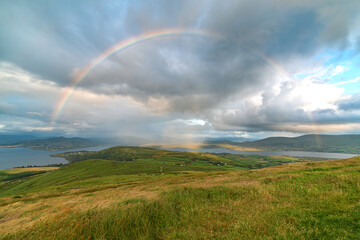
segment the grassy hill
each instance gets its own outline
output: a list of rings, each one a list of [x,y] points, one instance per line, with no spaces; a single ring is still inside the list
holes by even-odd
[[[55,137],[53,138],[41,139],[22,141],[15,144],[19,146],[20,147],[28,148],[36,150],[66,150],[70,149],[83,148],[96,146],[100,145],[98,143],[92,140],[78,137],[72,138],[59,137]]]
[[[162,150],[158,149],[141,147],[114,147],[94,152],[85,151],[69,152],[57,154],[53,154],[52,156],[59,157],[63,157],[71,163],[92,159],[99,159],[123,161],[138,163],[145,161],[145,162],[149,167],[149,161],[152,163],[163,164],[165,163],[172,166],[176,166],[183,165],[189,167],[193,167],[197,166],[203,168],[222,166],[225,168],[234,169],[245,169],[258,168],[298,161],[309,160],[309,158],[282,157],[278,156],[259,156],[237,155],[224,153],[220,154],[199,153],[191,152],[182,152]]]
[[[4,239],[357,239],[360,226],[360,173],[360,158],[331,161],[310,162],[305,159],[299,159],[282,157],[223,155],[218,154],[182,153],[143,148],[119,147],[88,154],[89,159],[82,159],[66,166],[33,176],[0,182],[0,236]],[[112,159],[90,159],[95,156]],[[127,157],[129,153],[133,154],[130,161]],[[263,168],[247,170],[258,166]],[[278,165],[284,162],[292,164]]]
[[[315,135],[306,135],[298,137],[291,138],[287,137],[272,137],[260,140],[249,142],[235,143],[231,143],[234,145],[246,147],[257,148],[268,150],[280,150],[291,151],[295,150],[304,151],[331,152],[347,153],[360,154],[360,135]]]

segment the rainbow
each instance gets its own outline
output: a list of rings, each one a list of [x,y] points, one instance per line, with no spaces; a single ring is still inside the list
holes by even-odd
[[[278,64],[272,59],[268,57],[262,53],[258,51],[254,50],[252,50],[253,52],[257,54],[260,58],[261,59],[272,68],[284,78],[287,80],[291,79],[290,78],[288,75],[288,74],[283,68],[283,67]]]
[[[260,58],[274,70],[278,73],[286,80],[290,80],[290,78],[288,74],[283,68],[283,67],[278,64],[274,60],[270,58],[258,51],[254,50],[253,50]],[[309,117],[310,122],[314,130],[313,131],[315,141],[318,147],[320,147],[322,146],[322,142],[320,137],[318,135],[322,133],[320,132],[313,116],[311,112],[306,113]]]
[[[83,79],[96,67],[104,61],[110,57],[120,52],[143,43],[147,42],[147,41],[165,37],[188,36],[200,36],[218,39],[221,40],[227,39],[224,37],[216,33],[197,29],[192,29],[176,28],[174,29],[168,29],[158,30],[146,33],[133,37],[123,40],[106,50],[98,56],[93,60],[78,73],[73,80],[66,89],[67,90],[63,93],[55,107],[51,117],[51,126],[54,126],[64,107],[70,98],[76,88]],[[284,69],[273,60],[261,53],[253,49],[249,49],[267,64],[273,68],[277,72],[281,74],[284,78],[289,79],[287,74]],[[231,40],[239,44],[241,44],[239,41]]]
[[[321,137],[318,136],[321,134],[321,131],[320,131],[313,115],[312,112],[309,112],[307,113],[309,117],[310,123],[312,125],[313,129],[312,134],[314,134],[314,138],[315,142],[317,145],[316,147],[321,147],[322,145]]]
[[[214,38],[219,39],[224,39],[221,35],[207,31],[194,29],[175,28],[177,29],[167,29],[159,30],[139,35],[122,41],[116,44],[105,51],[97,57],[89,64],[81,70],[67,88],[67,89],[58,102],[52,115],[51,124],[53,126],[58,118],[62,110],[71,96],[75,89],[79,84],[89,73],[93,69],[107,59],[115,54],[131,47],[150,40],[164,37],[177,36],[201,36]]]

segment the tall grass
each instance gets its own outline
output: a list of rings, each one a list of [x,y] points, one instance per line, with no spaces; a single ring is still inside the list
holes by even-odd
[[[264,179],[262,184],[242,186],[220,186],[204,188],[190,187],[178,188],[169,192],[163,192],[158,200],[145,200],[137,198],[120,202],[116,205],[103,210],[76,211],[76,212],[64,210],[60,216],[40,223],[31,228],[15,234],[5,237],[5,239],[359,239],[360,219],[360,207],[359,202],[360,190],[352,183],[359,178],[348,178],[349,182],[338,182],[342,177],[337,178],[333,175],[318,175],[309,179],[307,174],[295,179],[291,178],[270,178],[271,182]],[[333,185],[334,181],[338,184]]]

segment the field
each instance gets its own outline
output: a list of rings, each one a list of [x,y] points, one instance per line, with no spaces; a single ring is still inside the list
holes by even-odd
[[[0,173],[13,174],[21,173],[25,172],[40,171],[50,171],[58,169],[60,167],[25,167],[21,168],[17,168],[2,170],[0,170]]]
[[[25,168],[17,168],[2,170],[0,170],[0,183],[1,181],[3,182],[18,179],[22,179],[26,177],[27,177],[44,173],[48,171],[52,171],[58,169],[58,167],[29,167]]]
[[[55,170],[32,176],[0,182],[0,235],[5,239],[359,239],[358,232],[360,228],[360,158],[340,160],[310,162],[306,159],[263,156],[241,156],[226,154],[204,154],[171,152],[146,148],[114,148],[94,153],[79,153],[78,162],[72,154],[73,163]],[[95,155],[103,158],[92,159]],[[125,157],[113,160],[118,156]]]

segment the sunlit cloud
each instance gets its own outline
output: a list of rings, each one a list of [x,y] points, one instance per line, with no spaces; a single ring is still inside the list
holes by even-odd
[[[351,84],[356,83],[360,81],[360,77],[357,77],[357,78],[350,80],[345,81],[336,83],[332,85],[334,85],[337,86],[347,84]]]

